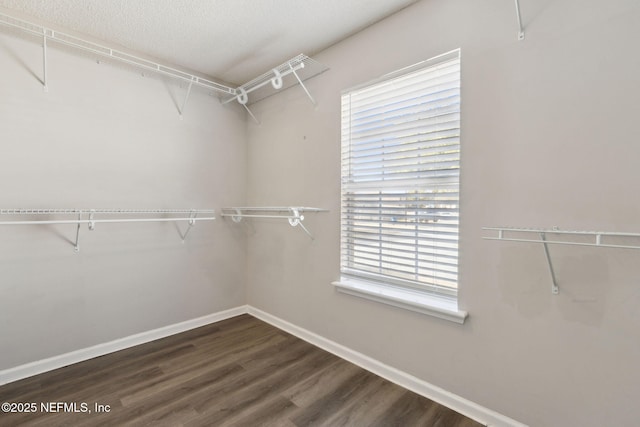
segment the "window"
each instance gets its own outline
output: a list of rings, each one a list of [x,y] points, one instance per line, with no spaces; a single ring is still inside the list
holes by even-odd
[[[467,314],[457,310],[460,143],[460,51],[456,50],[384,77],[374,82],[344,92],[342,96],[341,281],[334,283],[342,291],[438,315],[444,313],[459,320]]]

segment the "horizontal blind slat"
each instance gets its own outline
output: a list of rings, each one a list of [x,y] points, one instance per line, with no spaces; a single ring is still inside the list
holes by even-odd
[[[458,54],[455,58],[344,94],[342,98],[341,156],[342,168],[341,225],[341,271],[366,278],[377,277],[453,296],[457,290],[460,135],[460,63]]]

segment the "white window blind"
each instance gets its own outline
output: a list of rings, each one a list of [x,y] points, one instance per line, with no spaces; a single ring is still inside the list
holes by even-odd
[[[457,296],[460,148],[460,52],[457,50],[395,73],[377,81],[345,92],[342,97],[341,271],[344,276],[422,290],[445,296]]]

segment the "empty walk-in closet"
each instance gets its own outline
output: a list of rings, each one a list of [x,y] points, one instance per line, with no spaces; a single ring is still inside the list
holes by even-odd
[[[640,130],[636,124],[640,91],[640,5],[634,0],[508,0],[198,1],[0,0],[0,425],[477,426],[636,426],[640,417],[640,309],[640,226],[636,184],[640,178]]]

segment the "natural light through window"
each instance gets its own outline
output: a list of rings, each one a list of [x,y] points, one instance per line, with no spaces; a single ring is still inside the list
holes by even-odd
[[[426,303],[457,312],[460,146],[460,51],[456,50],[384,77],[376,81],[344,92],[342,96],[341,279],[336,284],[340,290],[393,302],[396,306],[403,300],[415,307]]]

